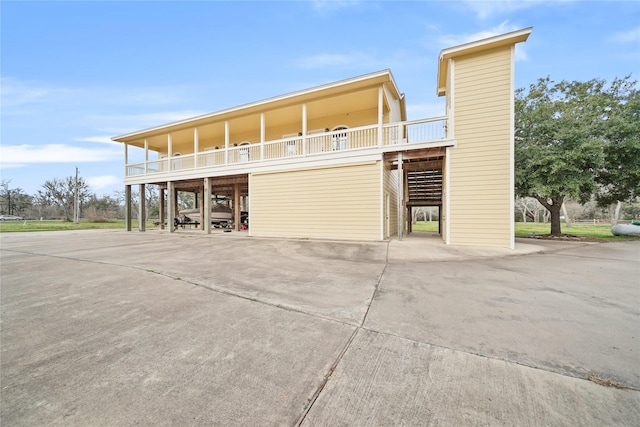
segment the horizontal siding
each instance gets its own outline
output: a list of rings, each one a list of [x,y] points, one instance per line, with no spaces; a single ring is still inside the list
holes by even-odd
[[[386,230],[386,218],[384,218],[385,236],[390,236],[397,235],[398,223],[398,202],[397,198],[398,182],[398,170],[392,170],[390,163],[386,163],[384,173],[384,192],[389,195],[390,199],[388,216],[389,214],[389,230]]]
[[[251,225],[251,234],[255,236],[309,238],[380,240],[380,163],[373,162],[367,164],[252,175],[250,181]]]
[[[450,228],[450,240],[451,244],[495,246],[509,247],[511,243],[511,176],[510,171],[512,159],[511,144],[511,99],[513,95],[511,83],[511,48],[503,48],[473,56],[463,57],[455,61],[454,82],[455,134],[457,146],[449,151],[450,159],[450,210],[449,214]]]

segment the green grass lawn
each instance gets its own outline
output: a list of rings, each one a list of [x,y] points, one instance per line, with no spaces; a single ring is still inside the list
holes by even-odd
[[[569,228],[562,222],[561,229],[563,234],[596,239],[615,240],[624,240],[630,238],[623,236],[614,236],[611,232],[611,224],[573,224]],[[525,223],[517,222],[515,225],[515,237],[529,237],[533,235],[541,235],[550,234],[550,223]]]
[[[77,230],[98,229],[125,229],[125,224],[124,219],[110,222],[91,222],[81,221],[77,224],[65,221],[35,221],[0,221],[0,232],[18,232],[41,231]],[[132,223],[133,228],[138,228],[138,223],[135,219]],[[153,227],[152,222],[148,222],[146,227]]]
[[[634,238],[622,236],[615,236],[610,232],[611,224],[574,224],[570,227],[566,227],[563,221],[562,228],[562,233],[591,239],[614,240],[625,240]],[[545,235],[550,234],[550,223],[525,223],[517,222],[515,225],[515,237],[530,237],[534,235]],[[415,231],[421,231],[438,232],[438,221],[425,222],[419,221],[411,227]]]
[[[61,230],[113,229],[125,229],[124,219],[110,222],[88,222],[82,221],[77,224],[72,222],[60,221],[0,221],[0,232],[56,231]],[[563,222],[562,227],[562,233],[591,239],[604,240],[626,240],[634,238],[620,236],[615,236],[611,234],[611,224],[573,224],[572,227],[566,227]],[[534,235],[544,235],[550,233],[550,224],[546,223],[515,223],[515,237],[530,237]],[[415,231],[438,232],[438,221],[427,222],[419,221],[411,227]],[[147,222],[147,228],[154,228],[153,222]],[[138,224],[135,219],[132,223],[132,228],[137,228]]]

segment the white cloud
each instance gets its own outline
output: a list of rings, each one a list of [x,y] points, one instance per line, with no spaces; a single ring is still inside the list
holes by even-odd
[[[331,68],[339,67],[344,68],[348,68],[354,66],[363,66],[363,64],[373,64],[376,62],[373,57],[364,53],[354,52],[356,53],[338,54],[325,53],[314,55],[296,60],[292,63],[295,67],[306,69]]]
[[[566,3],[574,0],[558,0],[554,1],[548,0],[516,0],[488,1],[468,0],[463,3],[476,14],[477,18],[483,20],[498,15],[508,15],[521,10],[540,5],[544,5],[547,6],[552,3]]]
[[[614,34],[611,38],[613,41],[621,43],[636,43],[640,42],[640,26],[635,28],[627,31],[618,32]]]
[[[117,177],[112,175],[105,175],[99,176],[87,177],[86,180],[90,187],[95,190],[101,190],[115,185],[122,184],[123,181],[121,177]]]
[[[206,114],[205,112],[193,110],[181,110],[179,111],[169,111],[139,114],[97,115],[87,117],[93,122],[100,123],[100,128],[96,129],[97,131],[110,133],[114,136],[125,134],[143,129],[150,128],[188,119]],[[104,142],[97,140],[89,141],[89,139],[82,139],[91,142]],[[106,138],[104,137],[94,137],[97,138]]]
[[[92,148],[78,147],[66,144],[24,145],[2,145],[0,148],[0,167],[17,167],[37,163],[71,163],[94,162],[100,162],[122,158],[122,150],[107,148]]]
[[[491,28],[473,33],[448,34],[438,37],[437,41],[443,48],[447,48],[461,45],[467,43],[484,39],[522,29],[520,27],[507,21],[503,21],[498,25]],[[519,62],[528,60],[525,47],[522,43],[516,45],[515,59]]]
[[[357,6],[363,2],[359,0],[313,0],[313,5],[314,9],[321,12],[334,11],[352,7]]]
[[[438,43],[442,45],[445,48],[461,45],[467,43],[492,37],[498,35],[518,30],[520,28],[514,24],[508,22],[508,21],[504,21],[498,25],[491,28],[473,33],[448,34],[438,37]]]
[[[73,139],[76,141],[83,142],[99,143],[102,144],[108,144],[112,145],[121,146],[121,143],[115,142],[111,140],[111,136],[91,136],[89,137],[81,137]]]
[[[409,104],[406,106],[407,112],[407,120],[415,120],[427,118],[436,117],[442,116],[446,114],[444,100],[441,102],[437,102],[417,104]],[[433,93],[435,94],[436,90],[434,83]]]

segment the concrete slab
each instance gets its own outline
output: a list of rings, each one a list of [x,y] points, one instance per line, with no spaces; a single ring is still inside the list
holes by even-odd
[[[245,233],[204,234],[196,231],[131,233],[109,230],[99,231],[0,234],[1,288],[0,422],[5,425],[293,425],[301,422],[307,425],[630,425],[639,418],[638,386],[639,270],[640,242],[589,245],[561,242],[518,241],[515,251],[444,246],[439,239],[406,239],[401,242],[337,242],[249,238]],[[628,388],[620,390],[585,380],[592,375]]]
[[[26,255],[2,257],[2,298],[1,423],[8,426],[61,425],[229,425],[292,424],[304,409],[316,388],[352,333],[353,327],[227,295],[139,269],[61,258],[53,260],[47,256]]]
[[[367,328],[459,350],[512,361],[582,378],[595,377],[613,379],[627,386],[640,390],[640,263],[634,261],[640,252],[640,242],[627,242],[573,247],[565,251],[516,257],[458,260],[426,263],[400,263],[388,265],[365,324]]]
[[[596,384],[502,361],[377,333],[361,330],[304,420],[302,426],[427,426],[524,426],[547,425],[562,426],[611,425],[634,426],[640,418],[640,394],[633,391],[602,387]]]
[[[73,237],[60,244],[62,235],[55,233],[32,235],[23,232],[19,238],[14,235],[3,236],[4,242],[15,250],[26,246],[30,252],[87,261],[126,266],[156,272],[167,277],[175,278],[250,299],[259,299],[264,302],[338,320],[355,325],[362,321],[376,284],[385,264],[387,248],[386,243],[359,243],[265,239],[247,238],[237,239],[239,233],[214,235],[174,233],[132,233],[108,231],[68,235]]]

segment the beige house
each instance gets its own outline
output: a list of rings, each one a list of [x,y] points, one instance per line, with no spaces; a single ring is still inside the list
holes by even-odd
[[[216,195],[230,200],[234,218],[240,218],[243,211],[248,211],[248,234],[254,236],[369,240],[400,239],[410,231],[411,209],[418,206],[437,206],[440,210],[440,232],[446,244],[514,247],[513,215],[514,95],[514,45],[529,38],[530,28],[440,51],[436,94],[447,97],[445,116],[406,121],[405,100],[389,69],[112,138],[125,146],[125,186],[127,197],[127,230],[131,230],[131,185],[138,185],[143,196],[146,183],[160,185],[161,215],[169,225],[178,216],[176,199],[179,191],[195,192],[202,232],[211,233],[211,204]],[[139,214],[144,215],[145,199],[140,197]],[[132,150],[137,150],[140,158],[130,162]],[[235,221],[234,227],[239,230],[241,221]]]

